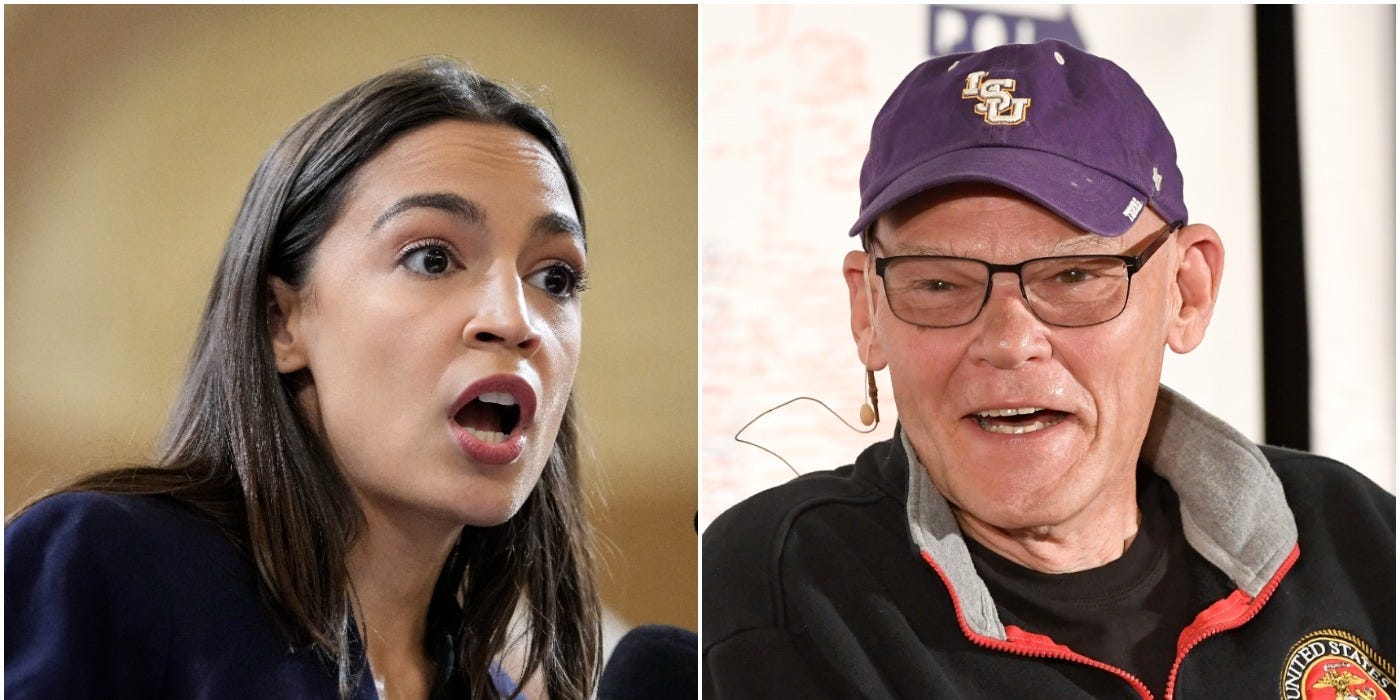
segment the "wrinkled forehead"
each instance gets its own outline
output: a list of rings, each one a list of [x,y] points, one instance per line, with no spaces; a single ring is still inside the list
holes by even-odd
[[[1106,237],[1087,232],[1019,193],[996,185],[980,183],[962,183],[932,189],[909,197],[882,214],[866,232],[866,248],[884,255],[953,255],[991,260],[1009,256],[1033,257],[1045,255],[1087,254],[1117,252],[1123,247],[1125,237]]]

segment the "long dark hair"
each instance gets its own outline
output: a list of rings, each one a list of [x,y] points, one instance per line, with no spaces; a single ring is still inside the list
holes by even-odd
[[[397,135],[446,119],[507,125],[527,133],[549,149],[561,169],[582,225],[584,210],[571,158],[558,130],[544,112],[510,90],[443,58],[368,79],[301,120],[268,152],[253,177],[217,269],[184,382],[152,464],[87,476],[64,489],[171,495],[214,520],[255,563],[262,592],[280,626],[293,642],[313,646],[337,663],[342,697],[348,695],[364,669],[355,661],[352,603],[345,556],[363,528],[363,517],[320,435],[301,413],[294,398],[296,377],[276,372],[268,330],[269,278],[273,275],[296,287],[303,282],[315,249],[340,210],[355,172]],[[511,615],[522,605],[528,643],[522,683],[540,671],[551,699],[586,698],[592,691],[600,659],[599,611],[578,475],[577,425],[571,398],[542,477],[518,513],[500,526],[465,528],[442,571],[430,610],[427,649],[438,661],[437,695],[468,693],[473,698],[497,697],[489,669],[510,643]]]

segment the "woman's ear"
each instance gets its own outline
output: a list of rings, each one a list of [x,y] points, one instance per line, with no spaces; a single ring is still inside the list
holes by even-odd
[[[1171,321],[1167,337],[1168,344],[1176,353],[1186,353],[1198,346],[1203,338],[1215,305],[1223,272],[1224,256],[1223,245],[1218,235],[1211,227],[1201,224],[1192,224],[1177,231],[1177,244],[1181,253],[1174,284],[1180,300],[1180,305]]]
[[[873,283],[866,274],[866,267],[868,263],[868,254],[862,251],[851,251],[846,255],[843,266],[843,274],[848,287],[849,295],[851,328],[861,362],[868,370],[877,371],[884,369],[887,365],[875,331],[873,313],[876,290],[872,288]]]
[[[302,300],[299,292],[279,277],[269,277],[268,326],[277,371],[283,375],[306,368],[309,364],[304,345],[300,324],[302,317]]]

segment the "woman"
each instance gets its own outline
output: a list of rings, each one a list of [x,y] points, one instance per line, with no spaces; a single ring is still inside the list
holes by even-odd
[[[511,614],[521,605],[526,647],[519,682],[540,673],[551,698],[585,698],[592,690],[599,658],[598,606],[577,478],[572,385],[578,358],[585,250],[582,203],[568,150],[548,116],[504,88],[449,62],[437,60],[366,81],[300,121],[266,156],[254,177],[219,265],[185,380],[154,464],[91,475],[16,515],[6,530],[6,692],[14,697],[376,697],[495,697],[515,690],[497,664],[509,644]]]

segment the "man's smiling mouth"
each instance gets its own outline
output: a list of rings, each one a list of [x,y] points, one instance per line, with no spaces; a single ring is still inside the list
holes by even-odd
[[[1017,408],[993,409],[978,412],[972,415],[981,429],[993,433],[1009,435],[1018,435],[1035,432],[1055,425],[1068,418],[1070,414],[1060,411],[1036,407],[1021,407]]]

